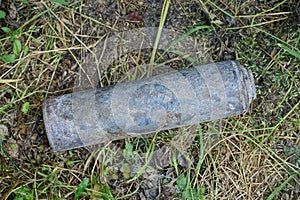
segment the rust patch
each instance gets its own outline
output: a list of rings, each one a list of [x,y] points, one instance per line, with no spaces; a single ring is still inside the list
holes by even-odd
[[[181,117],[181,113],[175,113],[175,116],[177,119]]]

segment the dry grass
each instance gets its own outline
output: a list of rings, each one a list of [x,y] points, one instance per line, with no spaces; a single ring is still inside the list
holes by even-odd
[[[11,28],[11,32],[0,31],[0,181],[0,199],[71,199],[79,195],[83,199],[152,199],[156,197],[162,199],[297,199],[300,194],[299,165],[300,151],[299,136],[300,130],[299,115],[300,89],[299,47],[300,39],[299,20],[300,16],[299,3],[295,0],[271,1],[240,1],[224,0],[170,1],[170,6],[165,13],[165,22],[159,20],[164,2],[140,1],[73,1],[66,6],[46,1],[2,1],[0,8],[8,14],[4,19],[0,19],[0,26]],[[47,141],[42,118],[41,107],[43,100],[50,97],[72,92],[76,76],[85,61],[86,55],[95,53],[93,48],[114,33],[142,27],[160,26],[186,32],[204,25],[211,29],[199,29],[191,34],[194,40],[206,46],[213,61],[236,59],[253,71],[257,88],[257,98],[252,104],[248,113],[232,118],[159,133],[149,138],[133,138],[102,145],[57,153],[52,152]],[[177,68],[190,66],[189,62],[174,53],[166,53],[158,50],[155,55],[150,49],[129,52],[110,65],[110,67],[99,85],[104,86],[123,81],[125,73],[139,65],[145,65],[162,56],[159,61]],[[5,55],[16,55],[12,62],[5,62]],[[140,77],[134,76],[125,78],[135,79]],[[22,44],[19,50],[17,40]]]

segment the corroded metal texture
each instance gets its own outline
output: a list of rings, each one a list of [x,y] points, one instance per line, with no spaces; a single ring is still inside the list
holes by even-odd
[[[103,88],[87,90],[64,95],[54,98],[45,101],[43,105],[43,116],[47,134],[50,144],[54,151],[66,150],[99,143],[131,137],[136,137],[149,133],[203,122],[215,120],[240,114],[248,110],[249,105],[254,98],[256,94],[254,82],[251,72],[242,67],[238,61],[227,61],[218,63],[208,64],[187,69],[154,76],[150,78]]]

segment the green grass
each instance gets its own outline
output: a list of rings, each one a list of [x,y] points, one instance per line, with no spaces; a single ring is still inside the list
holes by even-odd
[[[0,128],[7,129],[9,134],[0,134],[0,195],[4,199],[119,199],[141,198],[151,192],[150,188],[159,185],[160,196],[170,189],[171,195],[164,198],[185,199],[279,199],[287,195],[291,199],[296,198],[299,193],[299,151],[300,111],[299,106],[300,90],[300,55],[299,51],[300,29],[293,19],[295,2],[286,0],[272,4],[256,4],[260,11],[253,10],[250,3],[230,0],[220,1],[197,1],[197,5],[204,11],[209,19],[210,24],[203,24],[200,17],[186,25],[182,24],[183,35],[170,45],[175,45],[187,37],[194,37],[199,43],[206,39],[208,49],[215,61],[224,60],[225,54],[229,54],[253,72],[257,89],[257,98],[251,105],[249,112],[238,116],[207,123],[156,133],[150,137],[128,139],[70,151],[53,153],[47,142],[41,112],[42,101],[47,98],[71,92],[74,78],[82,63],[83,52],[93,53],[93,47],[112,33],[143,26],[122,21],[122,9],[138,9],[143,13],[145,8],[137,2],[124,1],[123,4],[116,3],[116,8],[104,7],[112,10],[107,19],[95,14],[92,8],[88,7],[88,2],[55,0],[57,1],[34,2],[17,1],[17,6],[26,10],[27,16],[18,15],[21,22],[18,28],[9,23],[8,3],[0,2],[0,18],[5,26],[1,27],[0,38]],[[101,86],[115,83],[127,70],[140,64],[175,63],[187,57],[180,52],[158,51],[157,47],[161,32],[164,27],[170,28],[170,19],[174,16],[181,16],[181,10],[191,15],[189,7],[193,2],[165,0],[162,6],[155,46],[149,51],[130,52],[110,67],[111,76],[101,82]],[[195,59],[190,57],[190,62],[194,63]],[[131,80],[140,78],[134,75]],[[151,68],[147,73],[152,73]]]

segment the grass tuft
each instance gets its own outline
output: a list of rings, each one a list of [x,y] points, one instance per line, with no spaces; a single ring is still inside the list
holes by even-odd
[[[139,1],[135,0],[79,1],[56,0],[44,1],[0,1],[0,186],[0,199],[199,199],[296,199],[300,194],[299,166],[300,148],[300,108],[300,81],[299,50],[300,36],[298,20],[299,16],[299,2],[295,0],[271,1],[204,0],[192,1]],[[78,71],[84,69],[86,55],[99,56],[95,49],[101,41],[105,49],[106,39],[117,33],[129,30],[154,26],[159,28],[152,49],[139,49],[125,54],[116,59],[103,74],[96,74],[101,77],[98,85],[102,87],[126,81],[133,81],[156,73],[153,64],[168,65],[175,69],[182,69],[197,63],[201,57],[200,63],[228,60],[239,60],[245,67],[253,71],[257,92],[257,99],[253,101],[248,112],[241,115],[220,120],[161,132],[142,138],[131,138],[74,150],[54,153],[49,146],[44,127],[41,109],[43,101],[48,98],[72,92]],[[182,36],[172,42],[169,49],[158,50],[163,28],[182,32]],[[171,51],[176,46],[191,36],[195,45],[204,46],[194,55],[187,55],[180,51]],[[139,20],[128,20],[128,16],[134,17]],[[87,77],[91,83],[93,77]]]

